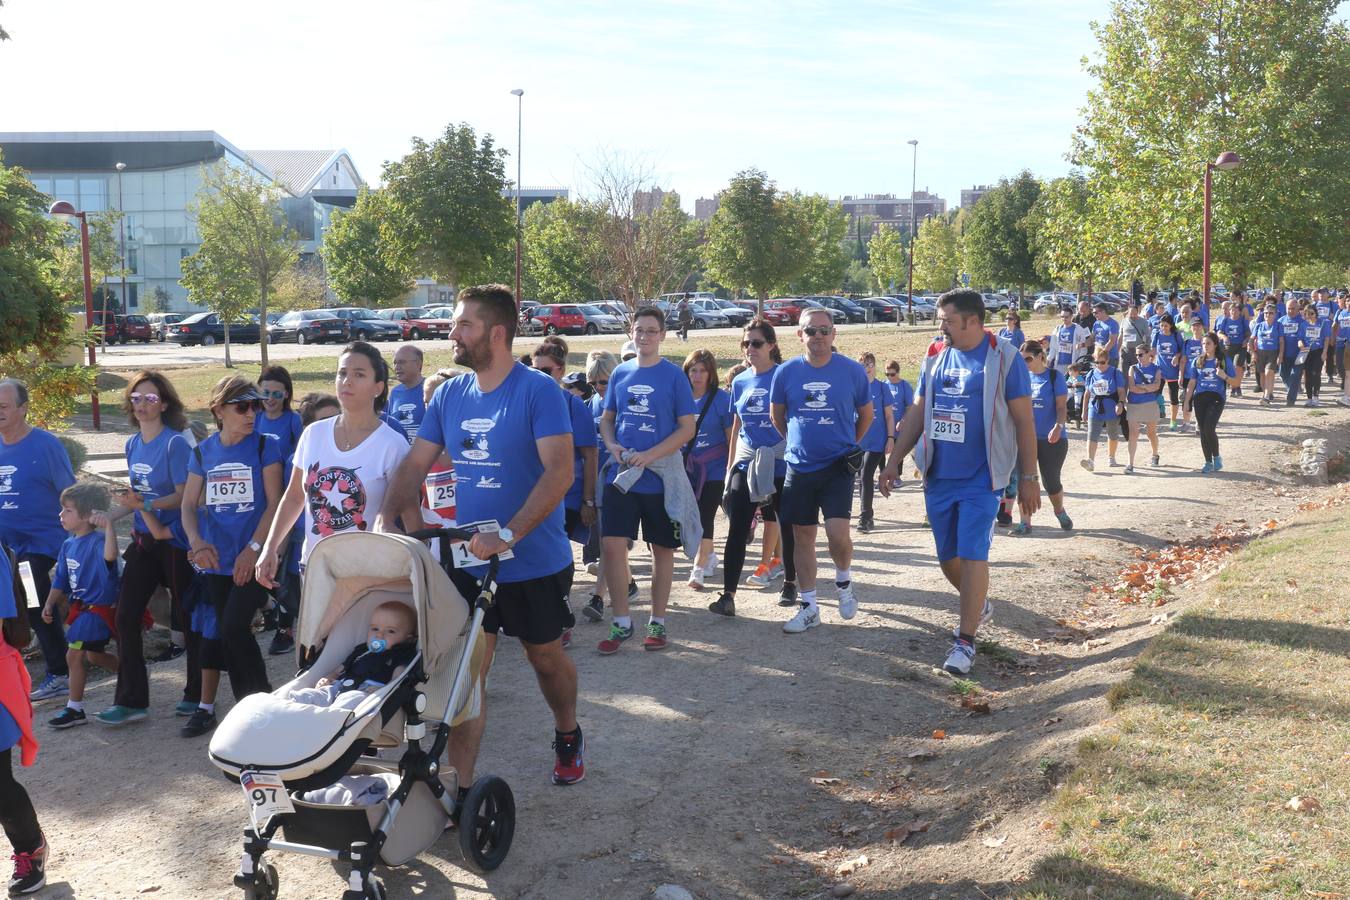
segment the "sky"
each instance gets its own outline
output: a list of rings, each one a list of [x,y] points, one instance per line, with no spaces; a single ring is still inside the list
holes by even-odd
[[[210,4],[172,0],[5,0],[0,21],[12,39],[0,45],[0,131],[214,130],[242,150],[347,148],[367,183],[378,183],[383,163],[407,153],[413,135],[433,140],[449,123],[467,122],[511,152],[507,175],[515,179],[518,87],[523,89],[522,184],[584,190],[590,168],[606,152],[652,173],[655,185],[678,191],[688,211],[698,196],[712,196],[740,169],[759,167],[785,189],[827,194],[909,193],[912,157],[907,140],[918,139],[917,185],[958,204],[960,189],[1029,170],[1045,178],[1067,171],[1065,155],[1090,83],[1080,59],[1095,47],[1089,21],[1106,16],[1108,0],[858,0],[849,4],[811,0],[684,0],[659,4],[589,0],[385,0],[381,2],[244,0]]]

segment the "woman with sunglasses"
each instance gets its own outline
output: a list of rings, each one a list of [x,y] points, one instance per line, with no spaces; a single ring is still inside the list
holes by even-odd
[[[997,337],[1008,341],[1015,348],[1020,348],[1024,344],[1026,339],[1021,326],[1020,313],[1011,309],[1007,314],[1005,322],[1005,327],[999,330]]]
[[[861,533],[868,533],[874,528],[873,503],[877,473],[889,456],[898,423],[892,392],[876,378],[876,359],[873,353],[865,352],[858,357],[866,373],[875,417],[859,444],[864,452],[861,489],[861,509],[857,527]]]
[[[1093,369],[1087,374],[1085,401],[1088,410],[1089,436],[1087,455],[1081,462],[1082,467],[1094,472],[1097,448],[1103,431],[1108,435],[1108,458],[1110,467],[1119,467],[1116,456],[1120,436],[1119,405],[1125,403],[1125,380],[1120,371],[1110,363],[1110,352],[1106,346],[1098,346],[1095,351]]]
[[[728,617],[735,616],[735,597],[743,570],[751,524],[756,508],[761,508],[765,524],[763,539],[766,547],[773,547],[778,536],[770,533],[769,523],[777,524],[786,470],[786,441],[772,422],[770,392],[776,367],[783,361],[773,326],[757,316],[746,325],[741,345],[750,369],[742,373],[732,384],[730,401],[735,412],[728,447],[729,472],[723,505],[729,520],[727,538],[724,546],[723,593],[708,606],[711,612]],[[779,601],[780,606],[798,606],[794,554],[793,532],[790,527],[778,529],[784,546],[782,557],[785,579]],[[756,482],[763,496],[751,497],[752,482]],[[763,478],[772,474],[772,490],[768,491]]]
[[[697,556],[693,563],[688,583],[691,588],[702,591],[706,579],[714,574],[718,564],[714,548],[715,516],[723,494],[733,418],[729,393],[720,389],[716,360],[710,351],[699,349],[690,353],[683,364],[683,369],[690,382],[696,409],[696,435],[685,449],[685,462],[699,507],[703,536]]]
[[[379,351],[365,341],[355,341],[345,347],[338,358],[335,386],[341,412],[335,417],[317,421],[303,431],[293,458],[293,471],[256,568],[257,579],[264,587],[275,588],[279,554],[290,531],[303,514],[304,543],[301,554],[301,568],[317,541],[332,535],[352,531],[373,531],[390,479],[410,448],[408,441],[380,416],[388,396],[389,368]]]
[[[1030,392],[1037,442],[1037,461],[1041,482],[1051,501],[1055,515],[1062,529],[1071,531],[1073,524],[1064,507],[1062,468],[1067,455],[1068,444],[1066,432],[1067,416],[1067,382],[1063,374],[1047,364],[1047,356],[1041,341],[1031,340],[1023,343],[1021,352],[1030,373]],[[1020,522],[1013,530],[1013,534],[1024,535],[1031,532],[1030,516],[1023,515]]]
[[[1157,431],[1158,422],[1160,418],[1157,399],[1162,389],[1162,370],[1156,362],[1153,348],[1143,344],[1137,351],[1137,362],[1127,371],[1127,394],[1126,415],[1128,432],[1128,463],[1125,469],[1126,474],[1133,474],[1138,441],[1141,431],[1146,431],[1152,450],[1151,465],[1157,467],[1160,463],[1159,445]]]
[[[1202,354],[1190,364],[1187,400],[1194,407],[1205,463],[1200,472],[1207,474],[1221,471],[1223,467],[1217,435],[1217,424],[1223,412],[1228,389],[1239,384],[1232,361],[1227,359],[1218,336],[1213,331],[1204,335]]]
[[[183,405],[169,380],[159,371],[145,370],[132,377],[124,395],[123,409],[137,432],[125,443],[130,489],[120,494],[110,517],[115,520],[133,513],[132,542],[126,551],[116,614],[119,665],[114,705],[94,716],[102,724],[118,726],[148,717],[149,687],[143,644],[143,619],[151,597],[161,585],[170,592],[172,629],[185,635],[187,677],[182,699],[175,708],[178,715],[189,716],[197,710],[201,693],[200,645],[190,631],[183,600],[194,575],[187,557],[188,544],[180,513],[182,494],[187,478],[191,448],[181,432],[188,428]],[[173,536],[168,540],[156,540],[142,515],[149,511]]]
[[[294,451],[304,427],[301,416],[291,409],[293,398],[293,381],[287,369],[278,365],[270,365],[262,370],[258,384],[259,393],[262,399],[262,414],[255,417],[255,430],[260,433],[272,435],[279,443],[283,458],[282,470],[283,490],[288,485]],[[288,581],[284,579],[278,591],[275,622],[276,630],[268,650],[269,655],[280,655],[291,651],[294,647],[293,634],[294,619],[299,607],[299,597],[291,595]],[[302,536],[294,530],[285,552],[287,568],[298,563]]]
[[[259,390],[242,375],[221,379],[212,390],[208,404],[218,430],[193,450],[182,501],[183,525],[190,544],[189,560],[205,577],[206,599],[213,606],[220,641],[203,641],[203,670],[227,670],[236,702],[251,693],[271,691],[262,654],[252,632],[253,615],[267,602],[267,593],[255,578],[259,555],[282,495],[283,452],[279,440],[254,428],[264,406]],[[189,724],[200,718],[200,734],[214,725],[214,690],[203,690],[202,702]]]

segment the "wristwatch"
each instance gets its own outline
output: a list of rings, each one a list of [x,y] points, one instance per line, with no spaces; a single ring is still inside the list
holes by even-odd
[[[262,546],[259,542],[255,541],[249,541],[248,548],[256,553],[260,553]]]
[[[506,527],[501,527],[497,533],[498,537],[506,543],[509,547],[513,544],[514,536],[512,530]]]
[[[584,499],[583,502],[583,507],[593,508],[597,505],[593,499]]]
[[[1020,475],[1020,481],[1039,481],[1039,474],[1026,474],[1024,473]]]
[[[143,499],[142,508],[145,513],[152,513],[152,501],[149,499]]]

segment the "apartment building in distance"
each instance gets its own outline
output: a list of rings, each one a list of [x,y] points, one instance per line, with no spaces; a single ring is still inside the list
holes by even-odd
[[[888,225],[905,234],[909,233],[912,220],[920,223],[928,217],[945,215],[947,211],[946,200],[926,190],[915,191],[912,203],[910,196],[899,196],[889,193],[883,194],[847,195],[842,198],[841,202],[850,219],[850,234],[866,240],[882,225]]]
[[[969,189],[962,189],[960,193],[960,207],[964,209],[968,209],[977,203],[982,196],[990,190],[992,186],[988,185],[976,185]]]

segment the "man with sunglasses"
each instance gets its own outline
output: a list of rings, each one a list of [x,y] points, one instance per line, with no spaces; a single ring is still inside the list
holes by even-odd
[[[404,344],[393,354],[393,369],[397,383],[390,391],[387,406],[389,415],[397,421],[411,444],[416,436],[426,410],[423,388],[424,382],[423,373],[424,357],[423,350],[412,344]]]
[[[964,677],[974,663],[976,630],[992,618],[993,610],[988,600],[989,567],[988,558],[999,500],[1016,466],[1020,468],[1017,496],[1023,520],[1029,520],[1040,505],[1036,431],[1030,394],[1030,378],[1026,363],[1015,347],[986,333],[982,324],[984,309],[980,293],[960,288],[940,296],[937,321],[950,342],[946,348],[925,360],[916,400],[903,420],[889,461],[880,478],[879,488],[885,497],[899,478],[899,464],[912,449],[916,468],[923,476],[926,508],[943,574],[960,594],[960,622],[943,668]]]
[[[819,516],[824,518],[829,551],[835,565],[840,617],[849,621],[856,615],[857,601],[851,578],[852,541],[849,527],[855,478],[864,456],[859,444],[875,418],[868,377],[862,365],[834,352],[835,331],[828,309],[809,308],[802,311],[797,332],[805,353],[777,367],[770,391],[771,413],[774,426],[786,437],[785,459],[788,465],[779,517],[783,528],[793,527],[795,561],[800,589],[800,609],[782,628],[787,633],[801,633],[820,624],[816,587],[817,570],[816,545]]]

